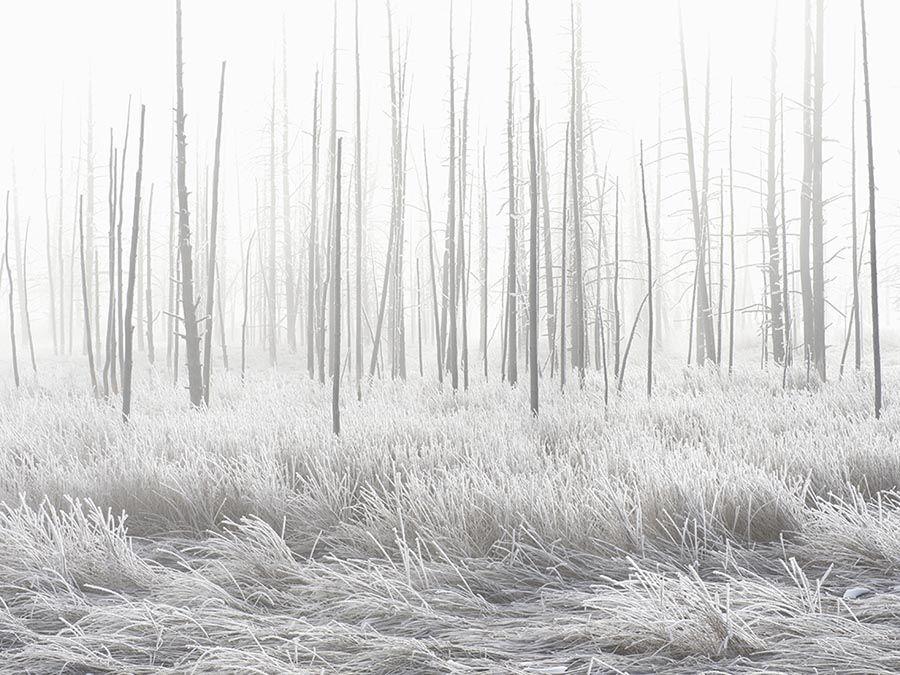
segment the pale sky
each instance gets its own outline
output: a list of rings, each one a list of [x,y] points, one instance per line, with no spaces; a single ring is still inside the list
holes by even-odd
[[[110,125],[121,143],[128,95],[133,95],[133,132],[140,102],[147,103],[146,182],[157,182],[156,212],[162,234],[167,217],[169,143],[174,81],[174,1],[104,0],[6,2],[0,29],[0,82],[6,103],[0,111],[0,158],[0,187],[9,187],[11,159],[16,158],[22,217],[33,219],[29,260],[33,260],[35,299],[42,292],[43,246],[42,137],[47,135],[51,213],[56,211],[60,100],[64,99],[65,214],[67,232],[74,200],[73,171],[86,116],[87,81],[94,83],[95,163],[105,165]],[[287,31],[293,182],[306,173],[314,71],[320,66],[326,88],[330,86],[331,2],[268,0],[252,3],[215,0],[184,0],[188,169],[193,177],[198,151],[201,163],[211,163],[219,63],[227,59],[224,160],[227,255],[236,255],[234,175],[239,164],[244,222],[249,224],[254,179],[267,184],[267,134],[273,66],[279,67],[277,100],[280,121],[282,17]],[[681,152],[683,141],[676,3],[665,0],[583,0],[583,38],[593,116],[603,126],[596,138],[598,154],[630,190],[638,141],[653,147],[657,138],[657,99],[663,93],[663,136],[669,140],[668,153]],[[715,183],[726,162],[729,82],[734,86],[736,180],[751,188],[761,165],[768,103],[769,52],[776,1],[683,0],[695,134],[701,132],[704,70],[707,53],[711,55],[713,151],[710,171]],[[412,237],[422,234],[416,170],[421,164],[421,133],[427,133],[435,217],[442,222],[445,212],[449,2],[442,0],[394,0],[394,27],[408,36],[411,85],[409,202]],[[492,1],[456,2],[454,20],[458,102],[461,98],[470,7],[473,27],[471,138],[479,145],[486,142],[493,223],[492,245],[502,257],[505,150],[506,89],[510,4]],[[896,28],[900,23],[900,2],[868,0],[870,51],[883,266],[890,275],[900,192],[900,73],[897,69]],[[832,253],[847,242],[849,166],[850,102],[854,39],[858,39],[858,3],[850,0],[826,1],[825,193],[836,198],[826,211]],[[370,210],[372,231],[381,231],[387,203],[389,136],[385,2],[360,1],[364,112],[367,121],[370,169],[378,184]],[[561,145],[568,104],[568,3],[551,0],[532,1],[537,86],[553,165],[562,168]],[[778,88],[785,96],[788,190],[800,176],[799,146],[803,2],[782,0],[778,8]],[[338,0],[339,126],[352,150],[354,88],[353,69],[353,1]],[[664,163],[665,228],[673,243],[686,232],[685,161],[679,153]],[[514,0],[514,53],[520,119],[527,113],[524,1]],[[860,66],[857,96],[860,208],[865,208],[865,139]],[[744,189],[739,196],[739,232],[759,226],[758,198]],[[844,256],[833,264],[833,303],[845,307]],[[129,149],[127,195],[133,185],[134,142]],[[98,169],[98,203],[106,199],[104,169]],[[38,298],[33,301],[35,322],[46,320]],[[796,193],[788,207],[789,219],[797,214]],[[560,190],[561,178],[554,174],[552,191]],[[630,200],[622,213],[633,214]]]

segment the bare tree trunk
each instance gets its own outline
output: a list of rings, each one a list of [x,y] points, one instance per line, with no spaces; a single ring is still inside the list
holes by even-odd
[[[282,192],[284,276],[286,321],[286,332],[289,349],[291,353],[296,353],[297,294],[293,263],[293,235],[291,227],[291,218],[289,160],[289,138],[288,85],[286,31],[283,20],[282,31],[282,156]]]
[[[151,232],[152,210],[154,191],[154,184],[151,183],[147,212],[146,239],[146,273],[145,294],[146,316],[146,339],[148,359],[151,366],[155,363],[154,324],[154,319],[152,299],[151,252]]]
[[[248,303],[249,273],[251,249],[256,230],[251,235],[247,244],[246,255],[242,261],[243,273],[243,315],[241,327],[241,381],[245,382],[246,356],[246,344],[248,317]]]
[[[45,216],[46,256],[49,292],[49,311],[54,355],[59,355],[59,344],[56,312],[54,274],[51,246],[52,237],[50,223],[49,200],[47,180],[46,133],[43,145],[43,184],[45,207]],[[63,320],[60,316],[60,325]],[[60,285],[63,279],[60,277]]]
[[[696,304],[697,348],[698,366],[706,360],[715,360],[712,318],[709,309],[709,300],[706,276],[706,251],[704,222],[701,216],[694,155],[694,144],[692,132],[687,70],[682,22],[679,11],[679,24],[682,77],[682,87],[690,187],[695,241],[696,261]]]
[[[214,158],[212,206],[210,222],[207,278],[206,293],[206,311],[204,335],[203,370],[203,404],[209,406],[211,370],[211,361],[213,329],[214,295],[215,289],[217,265],[216,257],[218,234],[218,214],[220,167],[220,155],[222,128],[224,87],[226,64],[224,60],[221,65],[216,136]]]
[[[488,239],[487,192],[486,163],[486,151],[482,146],[482,183],[481,206],[481,235],[480,268],[481,287],[480,330],[481,352],[485,381],[488,377],[488,332],[487,328],[488,316],[488,255],[487,251]],[[549,339],[553,343],[552,333]],[[549,222],[547,226],[549,230]]]
[[[186,147],[183,78],[181,0],[176,0],[176,100],[177,171],[179,220],[179,253],[181,260],[181,285],[182,315],[184,323],[185,352],[188,375],[189,393],[191,404],[195,407],[202,405],[203,393],[203,385],[196,309],[188,202],[188,193],[186,183]]]
[[[4,256],[3,261],[6,265],[7,277],[9,288],[8,300],[9,308],[9,320],[11,351],[15,385],[18,389],[20,385],[20,379],[18,367],[15,327],[14,300],[14,295],[13,281],[9,259],[9,192],[7,189],[5,204],[5,227]],[[87,347],[90,348],[89,342]]]
[[[98,387],[93,348],[92,347],[90,321],[90,304],[88,300],[88,287],[84,251],[84,233],[82,213],[82,199],[79,195],[78,209],[79,251],[81,277],[82,299],[84,325],[87,338],[86,346],[93,393],[96,398],[98,394]],[[16,373],[16,381],[18,386],[18,372],[16,363],[14,334],[12,334],[12,349],[14,366]],[[12,314],[12,288],[10,288],[10,311]],[[8,222],[8,191],[7,193],[7,224]]]
[[[571,132],[570,123],[567,123],[565,139],[564,162],[564,172],[562,210],[561,245],[561,278],[560,321],[559,325],[560,335],[560,350],[559,354],[560,360],[560,383],[561,391],[565,391],[566,381],[566,306],[567,284],[567,243],[566,220],[568,203],[569,161],[570,136]]]
[[[177,295],[179,290],[175,281],[179,274],[177,270],[178,266],[177,253],[178,248],[175,224],[175,216],[176,212],[175,203],[175,124],[173,119],[170,147],[169,176],[169,218],[168,241],[168,311],[166,349],[166,362],[167,368],[172,366],[174,347],[177,342],[176,338],[177,318]]]
[[[652,394],[653,370],[653,335],[654,329],[653,296],[652,249],[651,235],[647,205],[643,151],[643,141],[640,142],[640,150],[641,184],[642,193],[647,251],[647,281],[648,289],[647,293],[648,313],[647,358],[647,394],[649,398]]]
[[[583,155],[582,150],[583,133],[582,106],[580,3],[576,4],[573,0],[571,7],[571,125],[572,155],[570,159],[572,175],[572,208],[574,281],[573,286],[573,306],[574,312],[572,326],[573,365],[578,371],[580,387],[584,385],[585,369],[584,290],[582,224]],[[578,18],[576,22],[576,8]]]
[[[773,27],[770,57],[770,82],[767,167],[766,217],[768,242],[768,277],[770,320],[772,336],[773,357],[777,365],[781,364],[785,358],[785,343],[782,307],[781,276],[781,258],[783,254],[778,233],[776,184],[777,176],[776,155],[776,133],[777,111],[776,85],[777,65],[776,51],[777,13]]]
[[[355,137],[356,181],[355,192],[356,245],[355,256],[355,338],[356,380],[357,400],[362,401],[362,389],[361,384],[363,369],[362,296],[363,273],[362,268],[362,238],[363,234],[362,219],[363,202],[362,195],[362,184],[365,171],[362,154],[360,53],[359,46],[359,0],[355,1],[354,21],[356,94]],[[422,371],[421,354],[421,317],[419,322],[420,376]],[[419,286],[419,303],[421,303],[421,290]],[[418,259],[417,261],[417,283],[418,281]]]
[[[530,182],[529,301],[528,352],[530,395],[530,406],[532,415],[537,415],[539,406],[538,377],[538,224],[538,190],[535,107],[534,62],[529,2],[526,0],[525,6],[528,47],[529,81],[529,130]]]
[[[729,197],[730,219],[730,236],[729,240],[730,246],[730,280],[729,287],[730,291],[729,312],[729,348],[728,371],[730,375],[733,371],[734,353],[734,323],[736,272],[735,255],[735,229],[734,206],[734,182],[733,159],[733,83],[730,89],[728,158],[729,172]]]
[[[508,214],[507,292],[506,340],[507,375],[510,385],[516,386],[517,381],[517,306],[518,298],[516,277],[517,273],[516,212],[515,183],[515,162],[513,138],[513,68],[512,7],[511,5],[509,51],[508,90],[507,140]]]
[[[132,229],[130,242],[129,267],[124,323],[124,342],[123,347],[124,357],[122,407],[122,414],[123,422],[128,422],[131,408],[133,357],[133,339],[134,327],[132,323],[136,273],[139,262],[137,255],[139,239],[141,188],[144,139],[145,105],[141,106],[138,164],[135,181],[134,206]]]
[[[801,187],[801,208],[799,242],[799,259],[804,335],[804,350],[806,366],[808,372],[814,349],[814,338],[815,328],[813,316],[813,295],[810,265],[810,227],[812,215],[813,133],[811,84],[812,76],[812,38],[811,29],[812,7],[811,0],[805,0],[803,93],[802,98],[803,120],[803,177]]]
[[[823,159],[822,155],[823,137],[822,125],[824,78],[824,0],[817,0],[813,105],[813,146],[812,151],[813,169],[812,192],[812,233],[814,361],[820,378],[823,382],[826,378],[826,366],[824,274],[824,250],[823,177]]]
[[[108,293],[105,360],[103,370],[103,387],[105,396],[118,393],[117,378],[117,330],[115,317],[116,307],[115,299],[116,295],[115,215],[117,195],[117,179],[118,153],[114,147],[112,130],[110,130],[110,178],[108,199],[109,207],[108,256]]]
[[[434,324],[438,378],[439,384],[443,384],[443,354],[437,294],[436,275],[437,277],[436,267],[434,258],[433,225],[430,190],[427,149],[423,131],[423,160],[425,179],[425,205],[427,220],[431,293],[433,302]]]
[[[310,200],[310,223],[308,247],[308,285],[307,308],[307,368],[311,379],[315,378],[315,345],[318,334],[317,325],[317,301],[320,283],[317,229],[318,213],[317,203],[318,171],[319,117],[319,73],[317,68],[315,77],[312,138]]]
[[[456,218],[456,144],[455,89],[452,10],[451,6],[449,35],[450,79],[449,161],[448,214],[446,229],[446,250],[445,254],[446,266],[444,271],[448,281],[449,324],[448,329],[448,361],[447,366],[450,373],[451,385],[454,391],[458,390],[458,382],[459,376],[458,365],[457,326],[457,285],[455,240]]]
[[[275,75],[273,66],[272,96],[270,120],[269,195],[269,207],[268,270],[268,281],[267,304],[269,366],[274,367],[277,362],[277,333],[278,329],[277,288],[276,244],[277,240],[276,221],[276,207],[275,132]]]
[[[783,377],[783,387],[786,383],[786,376],[787,368],[792,362],[793,341],[791,335],[790,300],[788,286],[789,282],[788,267],[787,228],[785,194],[784,128],[783,93],[780,97],[780,115],[781,119],[780,132],[780,182],[781,204],[781,246],[782,278],[782,301],[784,316],[783,334],[784,338],[784,361],[785,369]]]
[[[872,313],[872,328],[875,396],[875,417],[880,419],[882,410],[882,379],[878,291],[875,194],[873,141],[871,103],[865,8],[865,0],[860,0],[864,82],[866,115],[868,170],[870,261],[870,278]]]
[[[13,163],[12,170],[14,214],[13,220],[14,226],[14,242],[16,250],[18,286],[20,290],[19,295],[20,300],[19,307],[22,328],[28,343],[30,359],[33,371],[36,372],[36,364],[32,332],[30,322],[28,299],[27,270],[27,244],[28,222],[26,226],[25,246],[20,245],[19,211],[15,164]]]
[[[613,346],[614,356],[614,373],[618,373],[620,368],[621,328],[621,316],[619,304],[620,251],[619,250],[620,239],[619,214],[619,184],[617,178],[615,190],[614,225],[614,256],[613,285],[612,289],[613,299],[613,304],[614,342]]]
[[[851,102],[851,215],[852,237],[852,286],[853,290],[852,311],[852,318],[854,337],[854,367],[858,372],[861,367],[861,329],[858,273],[860,253],[858,246],[858,226],[857,221],[858,209],[857,205],[856,138],[856,50],[854,41],[853,76]]]
[[[552,243],[550,223],[549,188],[549,172],[547,164],[544,137],[538,122],[539,145],[541,174],[541,190],[543,225],[543,238],[544,260],[547,332],[551,377],[553,377],[556,366],[556,323],[555,294],[553,274],[552,251]]]
[[[66,287],[64,273],[63,238],[63,211],[64,189],[63,175],[64,167],[63,140],[63,100],[61,96],[60,105],[60,119],[59,154],[60,162],[59,166],[58,205],[57,248],[58,277],[59,281],[59,350],[61,354],[66,352],[65,305]],[[81,170],[79,165],[75,172]],[[70,283],[70,296],[72,291]]]
[[[124,299],[123,276],[123,255],[122,234],[124,205],[124,192],[126,157],[130,132],[130,119],[131,97],[129,95],[126,120],[126,129],[123,148],[119,170],[120,172],[118,187],[116,231],[116,327],[118,338],[118,349],[119,369],[120,373],[124,373],[124,328],[123,305]]]
[[[331,311],[330,328],[331,344],[330,348],[332,388],[332,429],[334,434],[340,434],[340,391],[341,369],[341,342],[340,338],[341,324],[341,210],[341,169],[342,139],[338,137],[337,144],[336,175],[335,217],[334,225],[333,272],[331,295]]]

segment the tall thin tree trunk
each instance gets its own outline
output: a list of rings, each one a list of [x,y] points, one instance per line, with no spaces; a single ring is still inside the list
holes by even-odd
[[[331,408],[332,412],[332,429],[334,434],[340,434],[340,391],[341,369],[341,278],[342,274],[341,265],[341,173],[342,139],[338,137],[337,144],[335,209],[334,231],[332,287],[331,291],[330,346],[332,390]]]
[[[355,127],[355,155],[356,173],[355,196],[356,243],[355,258],[355,337],[356,381],[357,401],[362,400],[363,346],[362,321],[362,288],[363,282],[362,259],[363,236],[362,215],[363,206],[362,191],[362,184],[365,171],[362,154],[360,53],[359,46],[359,0],[355,1],[354,21],[356,94]],[[421,320],[419,331],[420,353],[420,376],[421,374]],[[419,301],[421,304],[421,290],[419,286]],[[417,281],[418,279],[418,259],[417,261]]]
[[[509,383],[514,386],[517,382],[517,306],[518,302],[517,285],[516,201],[515,192],[515,162],[513,136],[513,66],[512,5],[511,6],[509,48],[508,87],[507,142],[508,214],[507,291],[506,342],[507,369],[506,373]]]
[[[275,74],[273,65],[272,92],[272,98],[270,116],[269,194],[269,208],[268,215],[269,219],[268,256],[267,264],[268,270],[267,309],[268,331],[268,344],[269,366],[274,367],[277,362],[277,333],[278,329],[277,284],[276,246],[277,242],[276,215],[276,200],[275,123]]]
[[[218,234],[218,214],[220,167],[220,155],[222,128],[224,89],[226,62],[222,61],[221,68],[216,135],[214,157],[212,207],[210,221],[206,293],[206,310],[203,351],[203,403],[208,407],[210,394],[211,362],[213,330],[214,294],[215,290],[217,263],[216,258]]]
[[[11,353],[15,385],[18,389],[20,385],[20,378],[18,366],[17,350],[15,330],[14,297],[13,281],[9,256],[9,192],[7,189],[5,204],[5,223],[4,256],[3,261],[6,266],[8,284],[9,288],[8,298]],[[87,347],[90,348],[89,342]]]
[[[730,247],[730,278],[729,289],[730,293],[729,308],[729,348],[728,371],[730,375],[733,371],[734,353],[734,323],[736,279],[735,244],[734,175],[733,164],[733,83],[730,87],[728,156],[729,178],[730,235],[729,239]]]
[[[679,10],[679,27],[682,76],[682,93],[685,121],[685,128],[690,185],[690,191],[695,242],[696,262],[696,308],[697,348],[698,366],[706,360],[715,360],[712,318],[709,309],[709,300],[706,276],[706,251],[704,222],[701,215],[698,191],[691,120],[689,90],[682,21]]]
[[[771,327],[773,356],[775,363],[780,365],[785,357],[785,344],[781,284],[781,258],[783,254],[778,233],[776,182],[777,178],[776,151],[776,139],[777,105],[776,90],[777,60],[776,55],[777,13],[773,27],[770,55],[769,118],[768,127],[766,197],[766,215],[768,254],[769,321]]]
[[[181,288],[182,316],[184,324],[185,353],[188,375],[189,395],[192,406],[198,407],[202,404],[203,394],[203,385],[196,308],[197,302],[194,295],[194,276],[188,203],[188,193],[186,183],[186,147],[183,79],[181,0],[176,0],[176,111],[177,167],[179,227],[179,253],[181,260]]]
[[[146,322],[146,339],[148,359],[151,366],[155,363],[154,324],[154,319],[152,299],[151,252],[151,233],[152,211],[154,191],[154,184],[151,183],[147,210],[146,239],[146,270],[145,275],[146,279],[145,288]]]
[[[315,345],[318,334],[317,325],[318,313],[317,309],[320,280],[319,273],[318,239],[317,234],[318,212],[317,204],[318,176],[319,122],[319,73],[317,68],[315,78],[313,114],[311,164],[310,199],[310,219],[308,247],[308,280],[306,341],[307,351],[307,368],[311,379],[315,378],[315,358],[316,354]]]
[[[647,253],[647,281],[648,289],[647,293],[648,313],[647,358],[647,394],[649,398],[652,394],[653,370],[653,337],[654,327],[653,294],[652,249],[651,236],[647,204],[643,151],[643,141],[640,142],[640,150],[641,186],[642,191]]]
[[[98,387],[93,348],[92,347],[90,321],[90,304],[88,298],[89,294],[84,253],[84,236],[82,199],[79,194],[78,209],[79,252],[81,279],[83,317],[85,330],[87,354],[93,393],[96,398],[98,394]],[[16,371],[16,381],[18,385],[18,374],[15,356],[15,343],[13,333],[12,348],[14,367]],[[10,312],[12,312],[12,288],[10,288]],[[8,192],[7,194],[7,208],[8,206]],[[7,223],[8,221],[8,207],[7,209]]]
[[[538,373],[538,197],[535,103],[534,64],[529,0],[525,1],[525,12],[528,47],[529,81],[529,113],[530,205],[529,281],[528,361],[529,365],[530,405],[531,413],[536,416],[539,408]]]
[[[853,72],[851,103],[851,217],[852,239],[852,284],[853,294],[851,319],[853,324],[854,342],[854,367],[858,372],[861,367],[861,358],[862,354],[859,288],[859,279],[858,275],[860,252],[858,246],[858,222],[857,190],[856,111],[856,72],[857,66],[855,41],[854,43]]]
[[[123,364],[122,417],[124,422],[128,422],[131,409],[133,359],[133,339],[134,327],[132,323],[134,303],[135,283],[138,264],[138,249],[139,237],[142,170],[144,139],[145,106],[141,105],[138,160],[135,182],[134,205],[133,218],[129,257],[129,267],[124,322]]]
[[[45,215],[46,257],[49,292],[49,311],[54,355],[59,355],[59,340],[57,326],[56,304],[55,300],[56,296],[54,280],[54,269],[51,248],[52,235],[50,223],[49,200],[47,180],[46,132],[45,132],[43,147],[43,186],[45,206]],[[63,320],[60,316],[60,329]],[[59,283],[64,282],[60,276]]]
[[[814,360],[820,379],[824,381],[826,377],[826,330],[824,314],[825,306],[824,248],[823,179],[823,132],[822,127],[824,84],[824,0],[817,0],[813,105],[813,144],[812,153],[813,169],[812,192],[812,233],[813,301]]]
[[[559,327],[560,335],[559,339],[560,347],[559,355],[560,361],[560,383],[561,391],[565,391],[567,373],[566,368],[566,323],[567,267],[567,241],[566,220],[568,203],[569,161],[570,138],[571,130],[570,122],[567,122],[565,141],[562,209],[561,246],[561,279],[560,318]]]
[[[286,29],[283,20],[282,29],[282,151],[281,155],[282,163],[282,196],[284,275],[286,322],[286,332],[288,347],[291,353],[296,353],[297,294],[294,271],[293,235],[291,227],[290,177],[289,166],[289,136],[288,85]]]
[[[872,318],[872,330],[875,398],[874,403],[876,418],[880,418],[882,411],[882,379],[878,289],[875,193],[874,162],[871,102],[865,8],[865,0],[860,0],[864,82],[866,115],[868,170],[870,261],[870,275]]]

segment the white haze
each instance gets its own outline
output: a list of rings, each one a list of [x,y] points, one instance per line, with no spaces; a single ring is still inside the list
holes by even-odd
[[[0,192],[12,188],[11,164],[16,163],[22,227],[30,219],[28,255],[30,305],[35,337],[44,351],[49,347],[41,148],[46,135],[51,223],[56,226],[61,102],[63,106],[64,252],[68,256],[73,209],[76,158],[84,147],[88,83],[92,81],[99,237],[103,237],[109,127],[121,146],[128,95],[134,96],[126,187],[126,213],[132,199],[138,104],[147,104],[145,185],[155,182],[155,292],[162,298],[165,278],[171,110],[174,90],[174,3],[129,0],[35,1],[4,4],[0,33],[0,86],[5,95],[0,114]],[[186,0],[184,10],[189,187],[196,189],[195,172],[211,164],[219,62],[227,59],[223,172],[225,275],[237,270],[239,227],[245,238],[253,226],[254,181],[265,193],[273,66],[277,71],[276,118],[281,119],[281,40],[283,20],[287,37],[293,177],[295,215],[308,198],[308,161],[314,71],[320,67],[327,95],[330,86],[332,3],[275,1],[250,3]],[[664,255],[658,271],[665,274],[690,247],[683,141],[676,3],[665,0],[604,1],[583,2],[584,51],[599,161],[621,176],[626,252],[633,248],[635,151],[643,138],[650,160],[656,157],[658,95],[662,91]],[[711,58],[713,151],[710,175],[714,193],[720,170],[727,170],[728,91],[734,89],[738,234],[758,229],[762,219],[756,190],[762,166],[768,98],[769,51],[776,1],[684,0],[683,7],[695,134],[701,134],[704,72],[707,53]],[[414,247],[425,231],[416,171],[421,172],[421,133],[427,134],[435,215],[440,228],[445,217],[449,2],[394,0],[394,25],[408,37],[411,82],[409,206],[410,240]],[[850,113],[854,44],[858,37],[858,2],[832,0],[825,5],[825,137],[826,251],[830,323],[843,331],[848,284]],[[505,129],[509,2],[473,2],[471,147],[486,143],[492,251],[491,279],[498,302],[505,218]],[[900,80],[895,39],[900,7],[894,0],[868,2],[883,304],[890,322],[897,297],[896,226],[898,213]],[[376,264],[382,265],[389,194],[389,134],[385,3],[366,0],[360,3],[364,117],[368,133],[368,167],[374,183],[368,221]],[[562,140],[568,108],[568,2],[533,1],[537,87],[549,146],[553,204],[558,205],[561,186]],[[799,199],[802,46],[803,3],[789,0],[778,4],[778,90],[784,94],[786,113],[788,216],[795,234]],[[352,154],[353,122],[353,1],[338,0],[338,121]],[[523,1],[514,2],[514,52],[519,119],[527,113]],[[456,2],[454,21],[458,103],[462,94],[470,3]],[[857,93],[860,211],[865,207],[865,145],[860,66]],[[760,292],[749,273],[739,275],[739,302],[753,303]],[[691,281],[674,270],[668,297],[688,311],[681,292]],[[739,263],[759,263],[762,254],[755,238],[739,246]],[[655,167],[649,166],[649,191],[655,195]]]

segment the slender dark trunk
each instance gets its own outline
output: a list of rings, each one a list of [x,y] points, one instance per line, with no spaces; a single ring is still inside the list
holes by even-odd
[[[862,42],[866,119],[868,168],[870,276],[872,317],[872,331],[875,393],[874,397],[875,417],[880,419],[882,411],[882,376],[878,292],[875,191],[872,119],[865,7],[865,0],[860,0]]]
[[[213,331],[214,293],[215,291],[217,264],[216,258],[218,234],[218,217],[220,166],[220,155],[222,128],[224,88],[226,64],[223,60],[221,67],[217,123],[214,156],[212,207],[211,208],[206,295],[206,310],[203,352],[203,404],[209,406]]]
[[[526,0],[525,6],[528,47],[529,81],[529,118],[530,196],[529,287],[528,361],[529,365],[530,400],[531,413],[537,416],[539,405],[538,378],[538,224],[538,194],[534,71],[533,48],[529,2]]]
[[[340,404],[341,356],[341,278],[342,274],[341,265],[341,187],[342,139],[338,137],[335,179],[336,185],[334,231],[332,286],[331,290],[330,344],[332,390],[331,406],[332,414],[332,429],[334,434],[340,434]]]
[[[134,327],[132,323],[134,303],[136,272],[139,264],[138,255],[142,170],[144,140],[145,106],[141,105],[138,160],[135,182],[134,204],[132,228],[130,243],[129,261],[124,322],[122,405],[122,416],[123,422],[128,422],[131,410],[133,359],[133,339]]]
[[[203,385],[196,308],[197,303],[194,294],[194,275],[188,202],[188,192],[186,184],[186,145],[183,76],[181,0],[176,0],[176,100],[177,172],[178,195],[179,249],[181,272],[181,293],[182,315],[184,325],[185,353],[188,376],[189,395],[192,406],[198,407],[202,404],[203,394]]]

